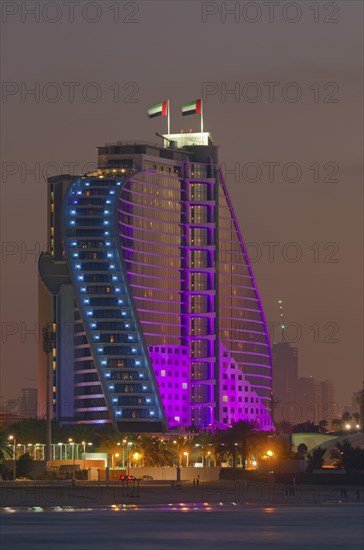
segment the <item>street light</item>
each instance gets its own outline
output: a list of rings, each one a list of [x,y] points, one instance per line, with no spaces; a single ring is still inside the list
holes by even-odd
[[[179,441],[175,440],[174,439],[173,444],[176,445],[177,461],[177,466],[180,466],[180,446]]]
[[[69,438],[68,441],[70,443],[72,450],[72,457],[73,469],[73,473],[72,477],[74,481],[75,479],[75,456],[74,449],[75,443],[74,443],[72,438]]]
[[[122,466],[124,470],[125,468],[125,447],[124,447],[127,442],[126,438],[125,440],[124,438],[122,442],[123,443],[122,450]]]
[[[46,460],[49,464],[51,460],[51,425],[53,414],[53,376],[52,361],[50,360],[55,344],[55,339],[54,324],[49,324],[42,329],[43,343],[43,349],[46,354],[47,362],[47,369],[46,408]]]
[[[140,460],[142,455],[140,453],[136,452],[133,455],[133,457],[136,462],[137,468],[139,465],[138,461]]]
[[[186,455],[186,467],[189,467],[189,454],[186,450],[183,454],[184,454],[185,457]]]
[[[13,441],[13,470],[14,482],[16,478],[16,440],[15,436],[11,435],[8,437],[9,441]]]
[[[127,455],[127,475],[129,475],[130,465],[130,451],[133,444],[132,442],[128,442],[127,445],[128,452]]]
[[[113,452],[112,457],[112,471],[114,471],[114,457],[118,458],[120,455],[119,453],[115,453],[115,455]]]

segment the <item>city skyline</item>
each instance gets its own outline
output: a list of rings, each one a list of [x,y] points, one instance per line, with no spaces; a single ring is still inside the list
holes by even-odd
[[[4,66],[4,79],[15,86],[8,88],[1,107],[8,138],[3,141],[2,224],[2,350],[1,391],[3,401],[18,394],[18,385],[26,387],[26,377],[37,377],[37,345],[31,332],[36,326],[37,257],[47,242],[43,176],[80,171],[95,159],[95,142],[117,141],[126,137],[155,141],[154,131],[165,132],[164,121],[147,119],[146,110],[154,102],[171,98],[172,131],[198,129],[198,120],[187,121],[180,114],[180,106],[192,97],[205,96],[205,123],[221,147],[221,160],[227,186],[241,226],[265,308],[272,344],[280,338],[277,298],[284,297],[287,323],[291,323],[288,342],[299,347],[302,375],[334,380],[340,405],[350,402],[352,393],[362,386],[362,304],[361,223],[362,130],[361,125],[361,6],[353,1],[340,5],[340,22],[332,25],[313,22],[313,14],[305,11],[301,21],[288,25],[280,16],[272,24],[264,19],[255,25],[229,19],[225,24],[217,16],[202,23],[200,7],[187,2],[173,14],[204,44],[199,48],[176,28],[161,4],[140,3],[140,22],[120,27],[105,17],[95,26],[79,20],[77,36],[70,32],[73,27],[64,20],[52,25],[44,21],[22,23],[18,16],[10,17],[3,34],[9,46]],[[92,38],[95,27],[110,38],[104,44]],[[136,30],[145,38],[128,48]],[[214,36],[229,44],[229,60],[225,59],[228,46],[219,47]],[[301,99],[289,101],[296,90],[303,90]],[[30,41],[39,55],[32,57],[27,45]],[[94,102],[92,93],[102,90],[101,98]],[[70,97],[70,82],[79,82]],[[302,177],[294,181],[298,165]],[[52,99],[59,89],[61,94],[57,102]],[[62,40],[62,50],[55,46],[57,40]],[[165,45],[173,42],[173,54]],[[43,40],[48,39],[49,47],[43,48]],[[25,91],[33,89],[39,98]],[[256,92],[261,99],[250,100]],[[283,170],[287,163],[296,164]],[[96,87],[86,85],[96,81]]]
[[[26,0],[0,1],[1,50],[0,220],[1,242],[0,323],[0,458],[1,518],[6,548],[76,547],[175,548],[293,548],[350,546],[362,550],[364,447],[364,262],[364,123],[364,4],[362,0]]]

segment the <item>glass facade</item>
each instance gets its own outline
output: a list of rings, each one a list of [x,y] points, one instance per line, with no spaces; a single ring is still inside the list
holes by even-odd
[[[91,423],[112,421],[114,423],[125,422],[130,424],[144,422],[165,426],[165,419],[157,387],[144,340],[132,304],[123,263],[119,253],[116,225],[114,219],[118,195],[117,191],[126,181],[106,180],[95,178],[80,178],[71,185],[66,195],[64,211],[64,245],[76,298],[74,334],[75,384],[75,416]]]
[[[219,337],[238,366],[244,373],[268,410],[270,410],[271,394],[271,356],[269,339],[265,322],[264,316],[251,267],[248,260],[225,185],[222,180],[219,189],[219,235],[218,239],[219,275]]]
[[[99,168],[95,173],[70,181],[61,206],[54,199],[57,186],[52,187],[51,214],[51,235],[63,245],[73,291],[74,422],[110,422],[124,431],[149,426],[150,431],[195,425],[208,429],[227,426],[240,419],[256,422],[263,430],[270,430],[271,357],[269,341],[263,312],[252,271],[217,160],[217,150],[210,144],[172,149],[147,144],[106,146],[99,149]],[[53,212],[59,213],[60,207],[63,214],[62,240],[57,229],[54,233]],[[54,369],[62,372],[62,358]]]

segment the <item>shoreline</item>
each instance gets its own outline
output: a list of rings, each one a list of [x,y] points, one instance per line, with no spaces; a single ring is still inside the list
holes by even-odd
[[[86,508],[97,508],[114,505],[139,506],[165,506],[182,503],[186,504],[207,503],[212,505],[231,504],[268,506],[325,504],[332,503],[364,504],[364,486],[292,485],[226,481],[201,483],[199,487],[193,487],[188,481],[178,486],[172,486],[170,482],[148,482],[128,484],[117,482],[104,483],[100,482],[44,482],[0,482],[0,508],[14,507],[19,508],[39,507],[44,508],[71,507],[79,509]]]

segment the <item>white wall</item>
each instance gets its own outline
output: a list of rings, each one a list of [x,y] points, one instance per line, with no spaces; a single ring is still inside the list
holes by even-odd
[[[138,468],[129,468],[129,474],[141,479],[145,475],[152,476],[154,480],[170,480],[176,481],[177,475],[176,467],[138,467]],[[201,467],[181,467],[181,481],[191,481],[199,475],[200,477],[200,481],[217,481],[219,478],[219,474],[220,468],[208,467],[203,468]]]

